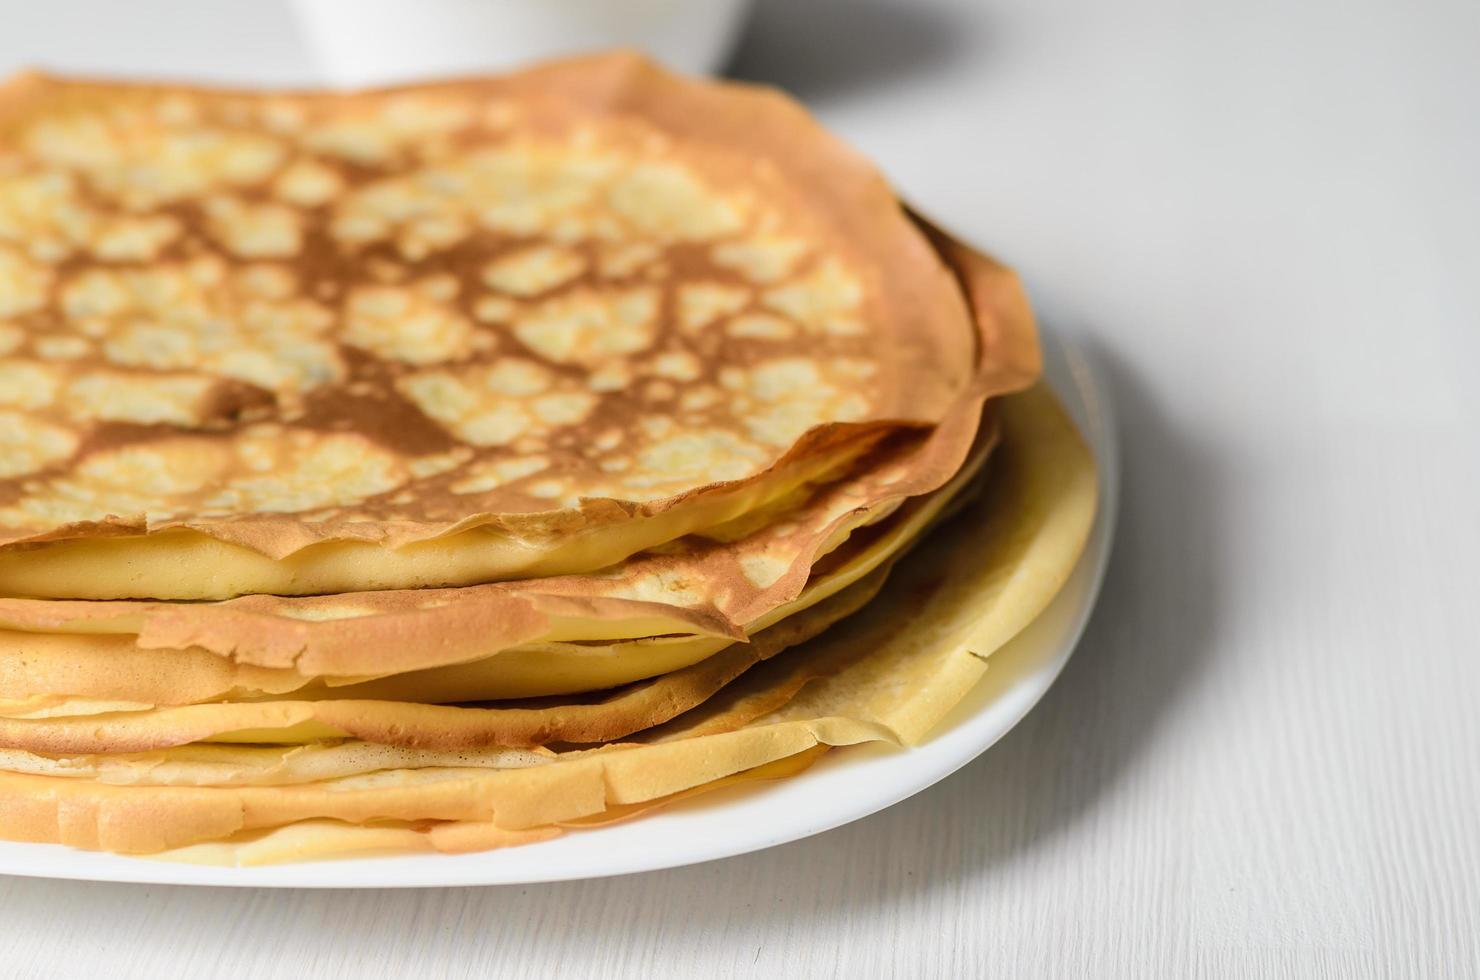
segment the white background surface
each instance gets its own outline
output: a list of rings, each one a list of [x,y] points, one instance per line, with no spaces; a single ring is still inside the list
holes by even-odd
[[[1480,972],[1480,572],[1480,401],[1474,368],[1480,353],[1480,4],[1364,0],[1199,2],[777,0],[763,5],[738,62],[741,72],[787,85],[884,166],[906,194],[1024,270],[1050,323],[1092,338],[1109,373],[1123,431],[1125,474],[1117,547],[1098,614],[1057,688],[992,752],[933,790],[855,825],[759,855],[623,879],[522,888],[392,892],[267,893],[5,879],[0,885],[0,964],[13,976],[453,977],[930,976],[1473,976]],[[38,60],[9,50],[0,30],[0,61]]]

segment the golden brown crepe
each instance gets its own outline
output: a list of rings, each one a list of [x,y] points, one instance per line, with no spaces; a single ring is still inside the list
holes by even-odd
[[[533,696],[599,689],[686,666],[846,586],[905,548],[977,471],[996,434],[988,428],[971,459],[938,491],[902,502],[899,495],[919,488],[917,478],[903,475],[905,454],[888,454],[862,479],[841,482],[757,528],[740,527],[681,542],[597,574],[454,589],[304,598],[251,597],[219,603],[143,603],[0,599],[0,658],[0,701],[21,701],[42,694],[173,704],[287,693],[320,681],[320,695],[446,701]],[[394,674],[390,684],[355,683]]]
[[[1004,435],[987,495],[900,565],[889,588],[871,606],[820,636],[756,668],[693,711],[652,732],[643,742],[559,753],[551,760],[496,761],[492,767],[447,766],[445,756],[428,754],[425,767],[407,767],[405,750],[359,744],[358,774],[293,785],[108,785],[95,780],[20,773],[0,774],[0,832],[13,839],[46,840],[127,852],[158,852],[311,820],[362,825],[394,820],[428,833],[485,833],[490,844],[510,842],[500,831],[529,831],[602,816],[615,808],[645,804],[825,746],[878,740],[917,743],[982,675],[988,656],[1030,622],[1062,586],[1088,534],[1095,507],[1095,475],[1090,456],[1053,397],[1040,389],[1003,403]],[[815,678],[777,710],[734,726],[730,721],[800,670]],[[382,751],[399,767],[370,772],[363,755]],[[174,756],[175,779],[192,764],[187,755]],[[283,758],[302,749],[280,748]]]
[[[757,634],[750,642],[732,644],[696,663],[608,692],[599,700],[544,699],[540,701],[454,705],[419,703],[407,700],[309,699],[201,703],[157,708],[147,704],[93,702],[65,714],[39,706],[24,714],[0,718],[0,745],[8,749],[52,754],[137,753],[200,742],[295,744],[353,738],[382,745],[454,751],[487,747],[530,747],[555,742],[598,743],[616,740],[665,722],[703,702],[754,665],[816,635],[872,598],[883,584],[887,568],[879,568],[859,582]]]
[[[999,283],[990,321],[973,322],[953,272],[870,166],[822,131],[800,107],[771,91],[680,80],[630,55],[583,58],[497,79],[347,95],[256,94],[20,78],[0,95],[0,426],[15,435],[0,448],[0,594],[61,598],[220,598],[249,593],[307,594],[453,585],[591,571],[653,546],[736,519],[847,466],[901,426],[967,429],[921,462],[949,470],[967,449],[983,398],[1027,384],[1036,369],[1036,346],[1020,293]]]
[[[731,783],[799,774],[834,745],[918,742],[983,673],[987,658],[1048,604],[1076,561],[1095,511],[1094,465],[1067,416],[1036,379],[1040,355],[1025,294],[1013,274],[902,207],[875,171],[782,95],[751,87],[678,79],[632,55],[571,59],[498,78],[348,94],[252,93],[22,77],[0,88],[0,725],[0,836],[204,862],[251,863],[394,850],[470,851],[526,843],[623,819]]]
[[[749,635],[781,624],[856,583],[900,554],[961,495],[991,447],[995,431],[984,439],[973,460],[941,490],[909,501],[886,520],[850,538],[807,571],[815,573],[803,584],[780,590],[762,561],[782,536],[773,525],[728,543],[712,541],[700,549],[656,556],[655,582],[678,594],[680,582],[696,592],[716,563],[745,570],[747,578],[711,574],[726,590],[709,594],[709,606],[740,619],[734,635],[662,635],[611,642],[531,642],[500,649],[499,645],[462,646],[448,642],[446,606],[428,608],[412,625],[375,632],[375,621],[396,617],[366,615],[367,624],[350,619],[345,635],[328,634],[329,650],[300,646],[284,667],[264,666],[253,657],[258,619],[223,616],[228,633],[217,632],[212,650],[196,644],[181,650],[145,648],[143,635],[35,632],[45,621],[33,616],[30,631],[0,630],[0,716],[50,718],[207,701],[243,701],[293,693],[294,698],[372,699],[439,703],[574,693],[610,687],[696,664]],[[16,618],[33,611],[50,617],[60,605],[100,617],[99,607],[156,610],[175,618],[192,617],[206,624],[234,603],[162,606],[131,603],[61,603],[11,599]],[[586,586],[632,589],[632,570],[624,568]],[[474,595],[447,597],[478,612],[477,595],[502,585],[453,590]],[[537,589],[574,591],[571,582],[540,580]],[[272,598],[274,605],[292,608],[321,601]],[[326,632],[341,621],[323,620],[309,625]],[[825,520],[838,509],[835,501],[819,514]],[[113,626],[115,619],[79,620]],[[851,510],[836,521],[861,516]]]

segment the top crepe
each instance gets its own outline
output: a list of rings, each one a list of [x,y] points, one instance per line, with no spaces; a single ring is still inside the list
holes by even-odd
[[[836,475],[898,425],[933,425],[1031,377],[1037,358],[1030,332],[973,321],[953,274],[872,168],[821,130],[799,106],[767,90],[681,80],[629,55],[571,61],[497,79],[348,95],[254,94],[19,78],[0,96],[0,594],[88,598],[217,598],[246,593],[298,594],[447,585],[590,570],[763,506],[804,483]]]

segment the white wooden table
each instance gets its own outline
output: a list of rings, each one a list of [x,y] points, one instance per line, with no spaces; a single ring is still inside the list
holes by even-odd
[[[1005,742],[944,784],[866,821],[767,853],[628,879],[524,888],[394,892],[271,893],[0,880],[0,971],[9,976],[454,977],[1473,976],[1480,972],[1480,400],[1480,4],[1354,0],[885,3],[881,0],[777,0],[764,4],[739,70],[789,86],[886,167],[906,194],[1024,269],[1050,326],[1089,337],[1109,370],[1124,429],[1126,486],[1109,584],[1085,642],[1056,689]]]

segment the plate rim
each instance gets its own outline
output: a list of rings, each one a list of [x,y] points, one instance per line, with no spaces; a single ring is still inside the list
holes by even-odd
[[[1030,642],[1036,627],[1061,619],[1059,634],[1040,662],[1024,664],[1029,670],[993,697],[979,693],[989,681],[983,680],[923,744],[903,749],[879,745],[851,746],[831,752],[805,775],[778,783],[735,787],[679,804],[630,824],[590,831],[578,837],[606,839],[615,845],[630,827],[660,835],[663,821],[702,824],[735,807],[774,808],[789,786],[821,778],[836,780],[841,790],[858,783],[874,791],[856,795],[853,803],[779,824],[744,825],[753,832],[659,854],[639,848],[628,858],[617,845],[595,866],[565,857],[533,870],[508,874],[509,855],[538,856],[576,835],[512,849],[459,855],[371,856],[250,868],[191,865],[76,849],[54,844],[0,841],[0,875],[120,883],[257,888],[399,888],[522,885],[601,878],[677,868],[735,857],[811,837],[873,815],[930,788],[981,756],[1016,726],[1052,687],[1079,643],[1097,601],[1112,548],[1120,487],[1120,454],[1114,415],[1103,376],[1080,345],[1044,331],[1045,379],[1068,409],[1096,457],[1099,498],[1087,544],[1064,587],[1039,618],[992,657],[996,665]],[[888,771],[890,764],[915,777],[876,782],[869,770]],[[901,767],[906,757],[920,764]]]

